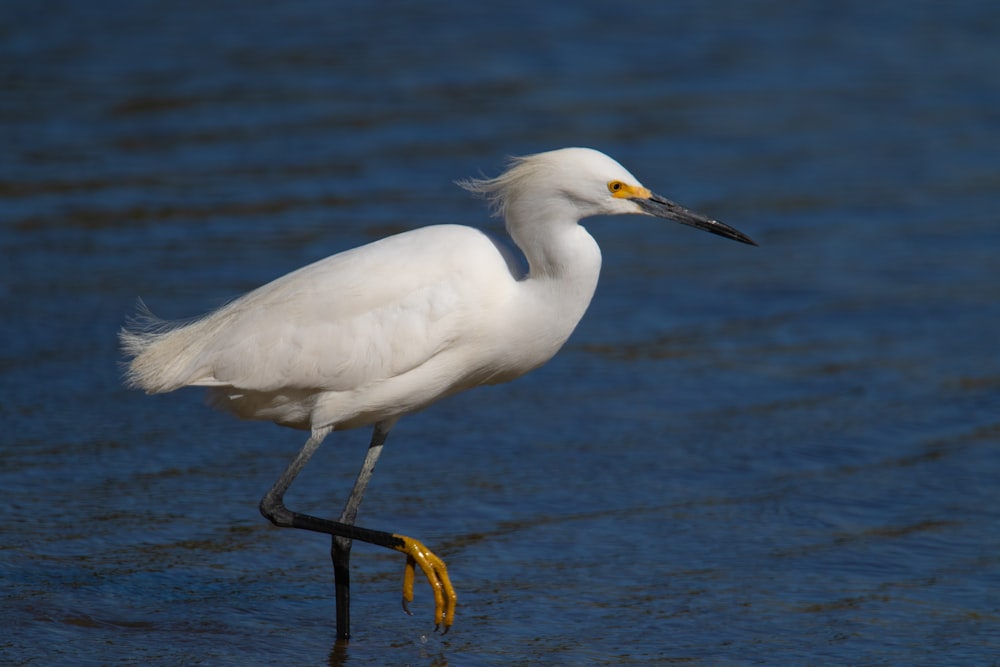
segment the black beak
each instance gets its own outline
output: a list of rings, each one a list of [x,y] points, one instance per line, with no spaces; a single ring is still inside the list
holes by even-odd
[[[748,236],[730,226],[688,209],[674,202],[655,194],[651,193],[649,197],[636,197],[632,199],[644,212],[654,216],[665,218],[721,236],[754,246],[759,245]]]

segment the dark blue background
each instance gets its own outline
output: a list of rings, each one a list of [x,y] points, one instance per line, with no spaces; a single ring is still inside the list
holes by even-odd
[[[0,314],[0,475],[5,517],[0,527],[0,661],[8,664],[693,665],[883,665],[994,664],[1000,654],[1000,224],[1000,5],[994,2],[529,2],[495,3],[187,2],[7,2],[0,11]],[[271,528],[257,513],[256,502],[300,445],[304,434],[212,413],[193,390],[152,398],[122,389],[115,333],[140,296],[163,317],[190,317],[309,261],[399,230],[447,221],[501,228],[453,180],[500,170],[505,156],[570,145],[594,146],[617,158],[650,188],[734,225],[761,242],[756,249],[643,217],[588,220],[605,253],[604,274],[592,308],[561,356],[516,384],[466,393],[400,423],[390,440],[360,517],[362,524],[418,536],[446,558],[461,599],[456,626],[445,638],[432,634],[427,590],[418,588],[413,619],[398,611],[398,555],[361,545],[355,549],[354,640],[334,647],[332,583],[326,543],[320,536]],[[331,437],[294,489],[289,504],[336,515],[363,454],[368,434],[356,430]]]

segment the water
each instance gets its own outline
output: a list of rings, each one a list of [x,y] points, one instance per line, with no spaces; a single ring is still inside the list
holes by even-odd
[[[988,665],[1000,656],[1000,362],[995,346],[1000,337],[1000,10],[990,2],[890,3],[471,3],[458,7],[422,3],[202,2],[7,3],[0,11],[0,246],[3,251],[0,474],[6,517],[0,529],[0,662],[6,664],[611,665]],[[204,408],[196,390],[151,398],[121,388],[115,334],[139,295],[162,317],[189,317],[309,261],[398,230],[455,220],[499,228],[452,180],[500,170],[504,155],[586,144],[611,153],[654,190],[727,221],[762,243],[757,249],[643,218],[588,221],[605,254],[604,274],[591,310],[563,352],[550,365],[511,385],[470,392],[403,421],[393,433],[361,513],[362,524],[417,536],[445,557],[461,598],[456,625],[446,637],[432,633],[429,592],[419,587],[412,619],[398,610],[399,556],[360,544],[354,551],[354,639],[345,646],[334,642],[332,579],[324,538],[270,527],[257,513],[256,501],[301,444],[302,434],[269,425],[240,423]],[[288,497],[292,506],[336,515],[364,452],[368,434],[357,430],[330,438]]]

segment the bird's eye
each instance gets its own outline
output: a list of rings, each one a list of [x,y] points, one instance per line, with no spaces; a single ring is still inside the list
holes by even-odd
[[[607,183],[607,187],[612,197],[622,199],[631,197],[634,193],[632,187],[625,183],[619,180],[612,180]]]

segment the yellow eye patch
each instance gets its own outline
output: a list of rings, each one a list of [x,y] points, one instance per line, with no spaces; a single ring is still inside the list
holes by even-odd
[[[649,198],[651,193],[647,188],[637,185],[633,185],[617,180],[608,181],[607,188],[613,197],[626,199],[639,198]]]

